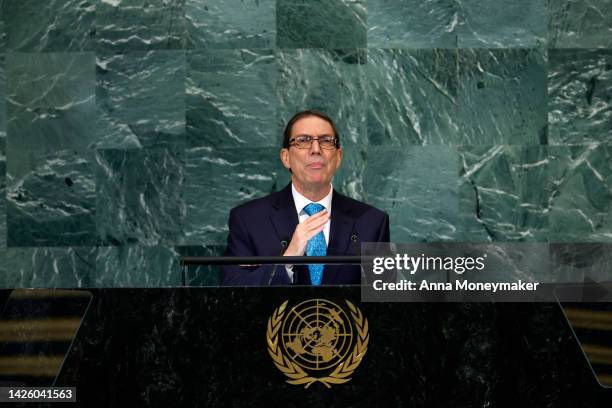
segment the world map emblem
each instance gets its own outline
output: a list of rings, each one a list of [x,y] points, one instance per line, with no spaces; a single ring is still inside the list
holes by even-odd
[[[334,384],[342,384],[351,380],[351,376],[362,360],[367,350],[369,339],[367,320],[356,306],[346,299],[346,309],[326,299],[312,299],[300,303],[288,309],[288,301],[283,302],[273,313],[268,321],[266,335],[268,351],[276,367],[288,378],[286,382],[296,385],[302,385],[306,388],[317,382],[329,388]]]

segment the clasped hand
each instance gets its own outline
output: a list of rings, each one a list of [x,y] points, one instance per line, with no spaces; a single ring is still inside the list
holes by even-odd
[[[311,216],[303,222],[297,225],[287,249],[283,255],[286,256],[303,256],[307,247],[308,241],[320,232],[324,230],[326,224],[330,217],[329,211],[325,209]]]

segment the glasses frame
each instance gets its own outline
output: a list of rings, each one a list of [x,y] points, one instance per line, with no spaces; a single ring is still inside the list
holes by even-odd
[[[319,148],[326,150],[333,150],[338,148],[338,138],[334,136],[326,135],[317,136],[317,137],[310,135],[305,134],[299,135],[294,137],[289,140],[289,147],[292,146],[303,150],[312,148],[312,143],[316,140],[319,144]],[[307,147],[301,147],[297,146],[296,139],[300,137],[309,137],[311,138],[310,142]],[[319,141],[320,137],[331,137],[333,142],[333,147],[323,147]]]

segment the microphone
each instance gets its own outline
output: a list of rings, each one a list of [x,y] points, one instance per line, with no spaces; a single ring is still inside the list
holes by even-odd
[[[281,250],[278,256],[282,256],[286,250],[288,246],[289,237],[283,237],[280,242]],[[272,281],[274,278],[277,270],[278,264],[276,264],[273,269],[268,281],[268,286],[270,286]]]

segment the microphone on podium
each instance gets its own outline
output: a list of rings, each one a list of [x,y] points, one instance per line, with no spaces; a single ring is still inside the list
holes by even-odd
[[[281,250],[278,256],[282,256],[287,248],[288,247],[289,239],[288,237],[283,237],[280,242]],[[276,264],[273,269],[268,281],[268,286],[272,284],[271,283],[275,276],[277,270],[278,264]]]

